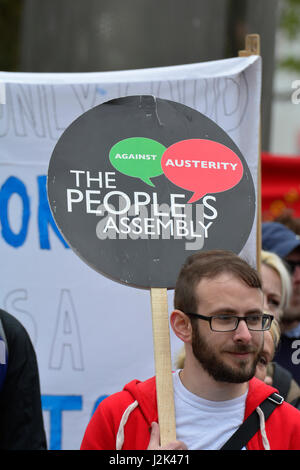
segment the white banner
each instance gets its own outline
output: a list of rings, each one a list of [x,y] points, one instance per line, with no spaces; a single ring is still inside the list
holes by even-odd
[[[0,73],[0,183],[1,265],[0,306],[20,320],[29,333],[37,353],[40,375],[45,424],[50,449],[78,449],[88,422],[97,404],[103,397],[120,390],[129,381],[135,378],[142,380],[154,375],[150,291],[120,285],[93,271],[70,250],[59,234],[51,215],[46,195],[46,175],[51,154],[58,139],[72,121],[90,108],[117,97],[140,94],[150,94],[190,106],[213,120],[227,132],[240,149],[247,162],[256,188],[259,138],[259,120],[261,81],[261,62],[258,56],[188,65],[128,71],[75,74],[58,74]],[[256,222],[241,254],[254,263],[256,254]],[[172,355],[174,359],[181,345],[171,332]],[[172,307],[173,291],[168,291],[169,311]],[[233,230],[238,230],[238,219]]]

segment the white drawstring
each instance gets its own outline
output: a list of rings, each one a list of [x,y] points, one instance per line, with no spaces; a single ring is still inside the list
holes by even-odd
[[[266,434],[265,423],[265,417],[263,412],[260,407],[257,407],[256,410],[259,416],[260,424],[260,429],[262,437],[263,445],[265,450],[270,450],[270,447],[268,439]]]
[[[118,432],[116,438],[116,450],[121,450],[124,442],[124,428],[127,421],[131,412],[138,406],[138,402],[136,401],[129,405],[123,414],[120,422]],[[258,414],[260,423],[260,430],[261,432],[263,445],[265,450],[270,450],[270,445],[266,434],[265,423],[265,417],[263,412],[259,406],[256,409]]]
[[[123,414],[120,422],[118,432],[116,438],[116,450],[121,450],[124,442],[124,427],[127,421],[130,414],[138,405],[138,401],[134,401],[131,405],[130,404]]]

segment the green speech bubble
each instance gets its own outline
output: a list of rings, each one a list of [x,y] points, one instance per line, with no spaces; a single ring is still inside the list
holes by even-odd
[[[161,158],[166,149],[166,147],[154,140],[148,138],[138,137],[131,137],[118,142],[111,148],[109,155],[110,163],[120,172],[129,176],[139,178],[150,186],[155,187],[155,186],[150,179],[151,178],[161,175],[163,172],[161,165]]]

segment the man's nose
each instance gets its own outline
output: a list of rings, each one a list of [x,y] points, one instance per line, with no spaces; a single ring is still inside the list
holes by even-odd
[[[234,336],[235,341],[249,342],[252,338],[251,333],[248,328],[246,321],[243,319],[241,320],[240,320],[237,328],[234,333],[235,333]]]

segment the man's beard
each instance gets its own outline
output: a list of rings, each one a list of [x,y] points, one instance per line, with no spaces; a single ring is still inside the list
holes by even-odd
[[[227,349],[226,352],[244,353],[248,352],[255,353],[251,363],[247,360],[243,361],[241,358],[239,365],[238,364],[234,367],[230,366],[220,359],[217,356],[213,350],[197,330],[197,328],[193,327],[192,343],[192,347],[194,355],[205,371],[209,373],[216,381],[232,383],[241,383],[249,381],[255,374],[257,363],[258,363],[260,354],[263,348],[263,342],[259,350],[257,350],[253,347],[243,344],[237,344],[230,350]]]

